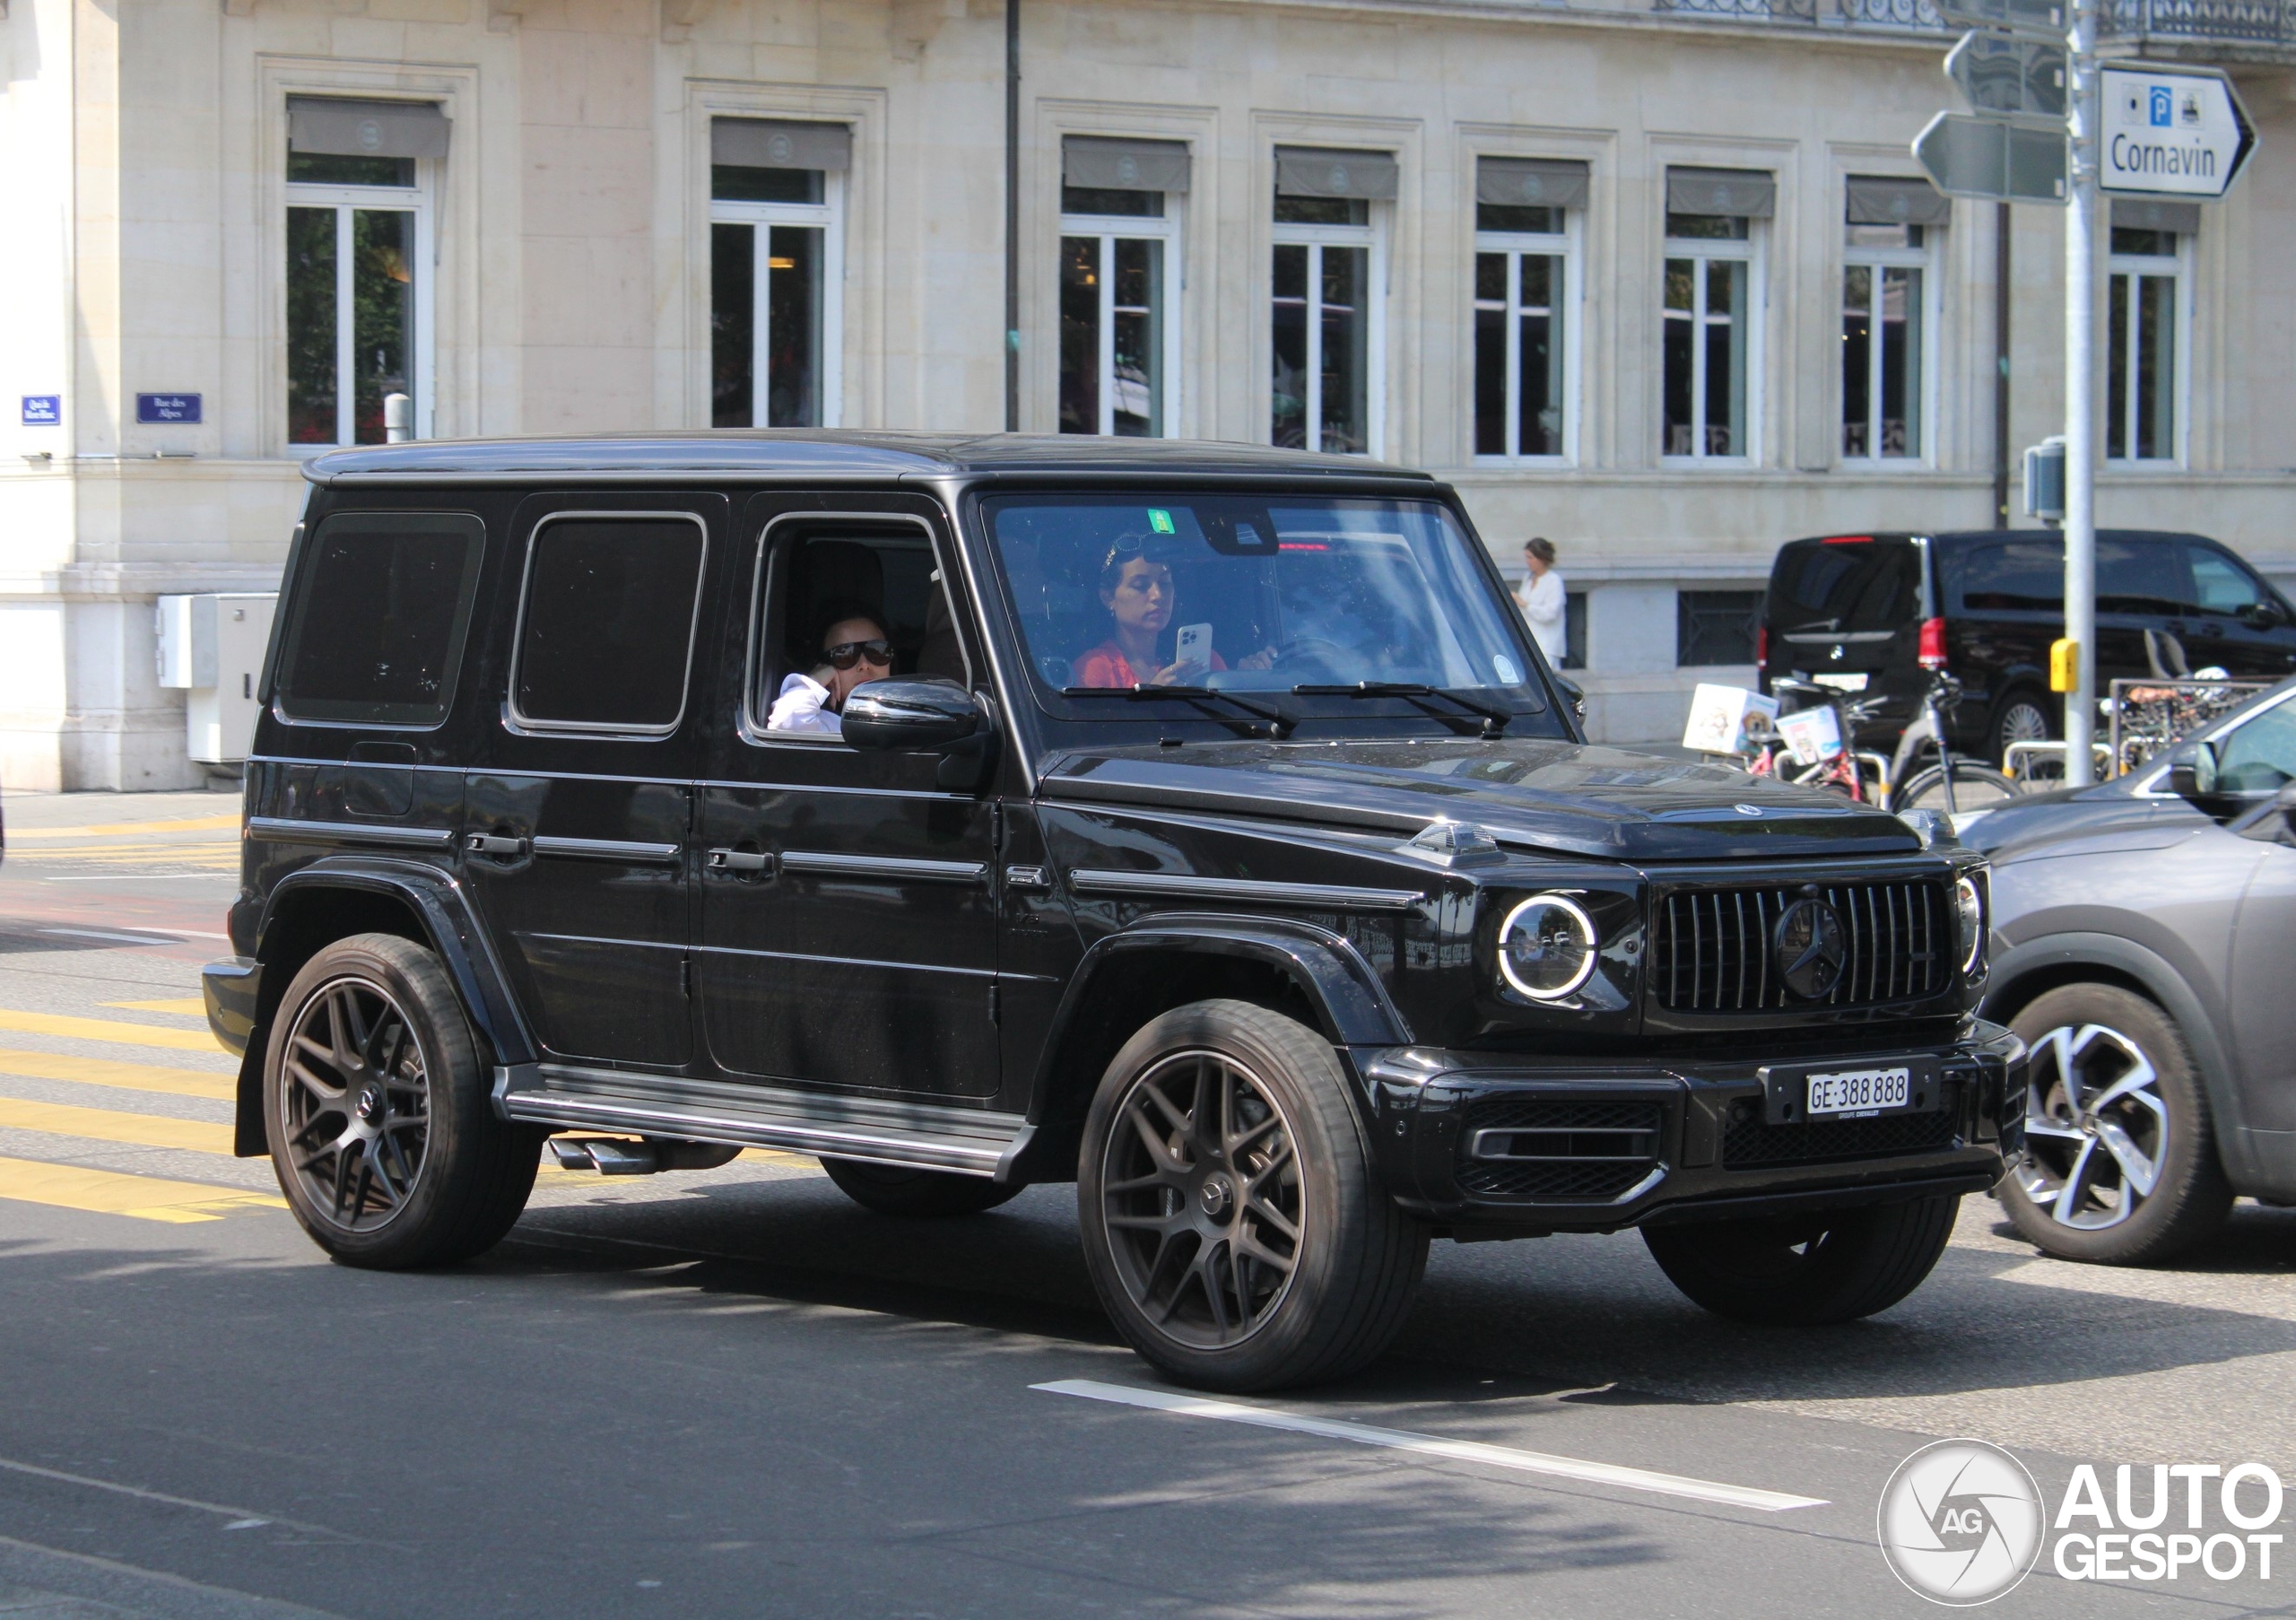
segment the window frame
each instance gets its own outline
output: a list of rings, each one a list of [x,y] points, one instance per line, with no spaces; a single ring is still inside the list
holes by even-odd
[[[1469,268],[1468,439],[1470,461],[1479,465],[1568,467],[1578,464],[1582,389],[1583,266],[1584,208],[1562,208],[1563,228],[1557,234],[1474,231]],[[1564,350],[1561,396],[1563,412],[1561,453],[1549,455],[1513,451],[1488,453],[1474,449],[1474,396],[1476,388],[1473,319],[1485,305],[1474,291],[1474,256],[1503,252],[1509,260],[1506,305],[1506,420],[1509,440],[1520,446],[1520,257],[1560,257],[1564,262],[1559,329]]]
[[[1837,460],[1845,466],[1862,471],[1933,467],[1935,456],[1942,292],[1937,234],[1944,226],[1922,224],[1923,244],[1920,248],[1887,248],[1849,243],[1845,234],[1843,255],[1837,280],[1837,333],[1848,314],[1846,278],[1848,269],[1863,266],[1874,270],[1877,289],[1880,271],[1894,268],[1918,269],[1921,277],[1917,390],[1921,415],[1918,447],[1901,456],[1850,455],[1839,449],[1841,433],[1848,424],[1847,379],[1841,379],[1845,391],[1838,405],[1836,430]],[[1877,291],[1868,335],[1868,446],[1878,445],[1882,393],[1882,337]],[[1844,233],[1857,228],[1844,222]]]
[[[1267,193],[1271,235],[1260,273],[1265,276],[1261,309],[1270,323],[1260,359],[1261,386],[1267,387],[1274,361],[1274,252],[1283,246],[1303,246],[1311,248],[1309,274],[1308,361],[1304,370],[1309,385],[1304,418],[1308,427],[1305,453],[1356,454],[1375,461],[1386,455],[1387,362],[1387,310],[1394,201],[1366,199],[1366,222],[1362,225],[1317,224],[1274,220],[1274,192]],[[1325,451],[1322,446],[1322,395],[1321,249],[1329,247],[1366,248],[1366,295],[1373,303],[1366,311],[1365,447],[1361,452]],[[1273,444],[1273,400],[1263,394],[1262,430]]]
[[[549,512],[537,518],[526,536],[504,692],[505,726],[516,735],[574,736],[604,740],[662,741],[676,736],[691,710],[699,626],[709,579],[709,524],[702,514],[690,510],[571,509]],[[701,550],[697,561],[678,711],[669,723],[656,726],[611,725],[537,719],[525,714],[518,701],[519,677],[526,644],[526,615],[538,544],[551,524],[567,521],[677,521],[691,522],[701,534]]]
[[[1184,194],[1157,193],[1165,202],[1159,215],[1111,215],[1059,213],[1057,228],[1052,309],[1057,330],[1060,317],[1060,243],[1070,238],[1097,238],[1099,259],[1098,352],[1099,433],[1110,434],[1113,421],[1114,279],[1110,266],[1116,239],[1154,240],[1162,243],[1161,318],[1161,431],[1143,438],[1178,439],[1184,373],[1180,309],[1186,289],[1185,266]],[[1055,432],[1058,434],[1060,361],[1055,336]],[[1175,211],[1174,198],[1183,198],[1183,208]]]
[[[435,220],[443,159],[414,159],[414,184],[403,187],[283,179],[278,253],[273,258],[281,318],[280,384],[283,406],[289,396],[285,362],[293,340],[288,327],[286,245],[289,211],[300,208],[331,208],[336,215],[336,407],[338,432],[355,412],[355,387],[344,386],[354,374],[355,320],[344,319],[351,300],[352,211],[412,212],[415,218],[413,329],[409,338],[410,364],[413,371],[412,438],[431,438],[436,393],[435,284],[441,269]],[[283,411],[281,431],[287,457],[300,460],[359,443],[354,436],[326,443],[293,441],[291,412]]]
[[[346,508],[326,513],[307,531],[300,527],[290,552],[292,578],[284,581],[286,599],[275,661],[265,670],[264,700],[274,718],[284,725],[369,731],[422,732],[438,730],[452,719],[475,611],[479,586],[487,565],[487,527],[483,518],[470,511]],[[364,719],[296,714],[287,709],[292,696],[288,687],[305,629],[309,594],[315,588],[321,541],[330,525],[340,519],[372,524],[411,519],[417,519],[427,528],[465,527],[473,551],[442,668],[444,673],[436,719],[422,720]]]
[[[1745,239],[1680,238],[1662,233],[1657,291],[1660,341],[1657,374],[1659,388],[1660,466],[1671,467],[1757,467],[1761,464],[1764,426],[1762,403],[1766,378],[1767,304],[1766,264],[1770,219],[1746,215],[1748,230]],[[1692,320],[1694,332],[1706,325],[1707,276],[1702,266],[1711,260],[1728,260],[1747,265],[1747,290],[1744,450],[1735,455],[1674,454],[1665,448],[1665,261],[1685,257],[1694,261]],[[1700,442],[1710,425],[1705,417],[1705,343],[1693,340],[1692,387],[1694,443]]]
[[[2170,255],[2137,255],[2107,251],[2100,321],[2105,328],[2102,352],[2099,357],[2104,407],[2109,411],[2111,353],[2118,337],[2111,324],[2111,284],[2116,276],[2170,279],[2174,352],[2170,379],[2172,449],[2161,457],[2102,456],[2103,465],[2115,470],[2180,469],[2187,464],[2190,420],[2190,371],[2192,326],[2193,236],[2186,232],[2174,232],[2177,247]],[[2124,422],[2125,444],[2133,447],[2137,443],[2138,391],[2133,385],[2126,391]],[[2127,335],[2133,358],[2139,319],[2138,300],[2129,299]],[[2101,424],[2101,443],[2109,447],[2112,425],[2109,419]]]
[[[718,224],[744,225],[768,236],[774,225],[822,230],[821,299],[817,338],[821,429],[842,427],[847,170],[822,169],[822,202],[816,204],[750,202],[715,198],[705,163],[705,194],[708,197],[704,237],[706,246]],[[753,235],[752,293],[752,304],[751,358],[752,428],[769,426],[758,419],[769,398],[765,360],[770,351],[770,251],[758,252]],[[705,267],[705,327],[715,319],[714,286]],[[714,406],[705,399],[704,414],[714,424]]]

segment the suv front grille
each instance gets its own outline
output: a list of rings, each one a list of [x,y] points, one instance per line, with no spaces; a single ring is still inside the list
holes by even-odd
[[[1644,1180],[1657,1162],[1665,1120],[1661,1103],[1493,1097],[1469,1108],[1461,1138],[1458,1185],[1470,1196],[1500,1200],[1535,1202],[1610,1202]]]
[[[1953,1093],[1949,1087],[1941,1108],[1931,1111],[1854,1119],[1772,1125],[1757,1116],[1731,1119],[1725,1127],[1722,1157],[1725,1168],[1742,1169],[1803,1163],[1841,1161],[1935,1151],[1952,1146],[1957,1133],[1959,1114]]]
[[[1887,882],[1676,891],[1666,895],[1657,920],[1649,963],[1653,996],[1668,1011],[1739,1013],[1810,1007],[1848,1007],[1929,997],[1947,989],[1952,971],[1952,916],[1942,884],[1926,879]],[[1787,989],[1771,945],[1786,909],[1810,889],[1833,907],[1845,927],[1848,952],[1839,979],[1830,994],[1805,1002]]]

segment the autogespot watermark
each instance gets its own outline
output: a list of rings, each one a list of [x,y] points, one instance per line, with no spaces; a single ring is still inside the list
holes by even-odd
[[[1923,1447],[1900,1465],[1883,1489],[1877,1511],[1877,1538],[1892,1570],[1913,1591],[1942,1605],[1975,1607],[2011,1591],[2040,1561],[2046,1543],[2053,1572],[2069,1581],[2270,1579],[2282,1533],[2266,1529],[2281,1520],[2284,1490],[2277,1472],[2262,1463],[2152,1465],[2149,1468],[2115,1468],[2109,1494],[2093,1465],[2076,1465],[2053,1517],[2030,1472],[2010,1452],[1983,1441],[1952,1439]]]

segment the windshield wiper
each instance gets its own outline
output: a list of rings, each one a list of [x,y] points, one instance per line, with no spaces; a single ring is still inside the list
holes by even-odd
[[[1137,684],[1129,687],[1062,687],[1063,697],[1118,698],[1134,701],[1169,698],[1190,701],[1206,707],[1221,701],[1267,723],[1267,733],[1274,740],[1283,740],[1296,727],[1296,719],[1277,707],[1251,701],[1231,691],[1197,685]]]
[[[1462,715],[1437,709],[1424,700],[1439,698],[1457,705],[1460,710],[1483,718],[1482,735],[1487,737],[1500,736],[1516,712],[1471,697],[1455,690],[1435,687],[1422,683],[1364,681],[1347,684],[1299,684],[1290,690],[1296,695],[1367,697],[1397,696],[1417,702],[1425,711],[1448,719],[1465,718]]]

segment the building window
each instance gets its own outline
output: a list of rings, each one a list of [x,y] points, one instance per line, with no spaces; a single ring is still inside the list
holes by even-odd
[[[2173,230],[2125,227],[2117,221],[2109,233],[2105,438],[2107,459],[2124,462],[2173,461],[2179,457],[2181,422],[2180,328],[2182,322],[2182,236]]]
[[[1926,455],[1927,362],[1935,232],[1951,206],[1926,181],[1850,178],[1842,301],[1842,416],[1840,454],[1848,460],[1918,459]]]
[[[1763,602],[1761,591],[1688,590],[1677,592],[1677,666],[1752,665],[1755,661],[1754,645]]]
[[[1761,237],[1775,205],[1773,177],[1747,171],[1670,169],[1664,262],[1662,453],[1667,457],[1747,459],[1755,454],[1752,405],[1758,397]]]
[[[1188,152],[1182,143],[1070,137],[1064,142],[1059,299],[1058,430],[1062,432],[1161,438],[1175,432],[1178,327],[1171,293],[1178,272],[1178,207],[1188,187]]]
[[[1485,157],[1478,161],[1474,280],[1474,451],[1481,456],[1562,458],[1571,453],[1578,290],[1575,220],[1584,208],[1587,183],[1586,164]]]
[[[716,118],[712,120],[710,204],[711,424],[718,428],[838,426],[841,339],[842,198],[850,157],[850,131],[841,125]]]
[[[1276,156],[1271,321],[1271,441],[1277,447],[1366,454],[1379,445],[1384,388],[1384,323],[1378,318],[1386,276],[1384,215],[1397,189],[1397,166],[1390,154],[1362,152],[1279,148]]]
[[[288,443],[296,449],[383,442],[385,396],[404,393],[413,404],[413,432],[428,433],[431,393],[429,373],[432,170],[447,152],[448,120],[436,104],[295,97],[289,100],[284,275]]]
[[[1565,650],[1561,667],[1567,670],[1584,669],[1587,666],[1587,593],[1582,591],[1566,592],[1565,632]]]

